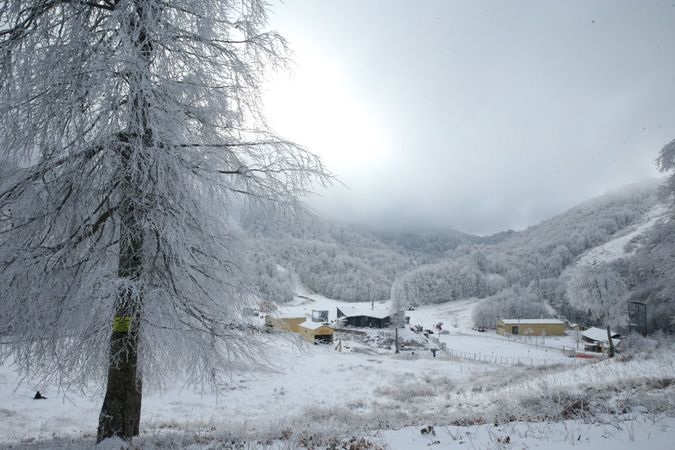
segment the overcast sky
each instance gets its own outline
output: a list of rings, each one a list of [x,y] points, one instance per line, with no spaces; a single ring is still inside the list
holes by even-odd
[[[480,234],[527,227],[595,195],[657,175],[653,162],[660,148],[675,136],[675,2],[603,0],[513,1],[331,0],[275,0],[270,25],[287,38],[296,56],[293,74],[277,74],[271,79],[265,103],[272,128],[321,155],[328,167],[346,186],[334,185],[309,202],[318,213],[344,221],[399,228],[452,228]]]

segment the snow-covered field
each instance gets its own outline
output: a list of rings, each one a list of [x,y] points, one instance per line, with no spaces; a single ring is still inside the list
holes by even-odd
[[[582,364],[579,360],[567,357],[561,350],[577,348],[577,335],[540,337],[534,336],[513,336],[503,337],[495,334],[494,330],[483,332],[472,330],[473,324],[471,317],[471,309],[481,300],[475,299],[466,299],[439,305],[425,305],[418,307],[413,311],[406,312],[410,317],[410,324],[420,324],[426,329],[434,330],[434,324],[441,322],[443,330],[449,333],[435,335],[445,346],[451,355],[466,359],[481,361],[488,361],[498,364],[548,365],[557,364]]]
[[[639,448],[671,448],[675,435],[675,383],[671,383],[675,370],[673,351],[658,357],[605,361],[573,367],[559,349],[576,343],[573,337],[515,341],[471,330],[470,314],[475,298],[441,305],[428,305],[409,312],[412,323],[428,328],[441,321],[450,333],[439,336],[448,349],[434,357],[428,349],[409,350],[396,355],[384,345],[345,341],[342,353],[330,346],[303,344],[296,335],[282,334],[271,337],[268,368],[254,373],[234,373],[219,396],[190,387],[176,380],[160,391],[146,388],[143,403],[141,435],[135,442],[142,448],[185,447],[199,448],[228,447],[227,441],[241,443],[241,448],[318,448],[338,443],[346,445],[352,437],[363,439],[376,446],[395,449],[434,448]],[[10,363],[0,368],[0,447],[87,448],[93,445],[102,393],[66,393],[30,380],[20,383]],[[332,317],[340,302],[304,292],[282,311],[289,315],[311,314],[312,309],[329,309]],[[48,400],[31,400],[38,389]],[[434,433],[421,433],[421,428],[432,424]],[[562,363],[548,368],[551,361]]]
[[[164,392],[148,392],[144,399],[142,420],[145,431],[187,427],[208,430],[220,422],[248,424],[259,422],[273,422],[307,409],[346,408],[355,411],[366,408],[378,400],[378,390],[386,389],[402,380],[413,381],[422,375],[432,378],[449,377],[457,379],[489,370],[485,367],[455,362],[439,358],[394,358],[389,355],[345,352],[339,353],[330,346],[305,347],[289,343],[287,339],[278,339],[274,344],[273,369],[253,375],[242,374],[233,376],[230,383],[220,397],[177,385],[171,386]],[[44,439],[54,435],[73,434],[90,435],[96,428],[101,396],[90,397],[72,393],[64,395],[53,388],[31,383],[17,385],[13,370],[5,365],[0,371],[0,436],[2,441],[15,441],[33,438]],[[47,401],[33,401],[33,396],[38,389],[47,397]]]
[[[605,423],[591,423],[578,420],[572,420],[557,422],[514,422],[499,426],[488,424],[477,426],[446,426],[434,428],[435,435],[421,434],[420,430],[407,428],[383,433],[382,441],[388,448],[411,449],[431,448],[436,449],[523,449],[536,448],[550,450],[568,449],[572,448],[606,450],[672,449],[675,426],[675,419],[670,418],[653,421],[644,417],[627,417],[621,420]]]

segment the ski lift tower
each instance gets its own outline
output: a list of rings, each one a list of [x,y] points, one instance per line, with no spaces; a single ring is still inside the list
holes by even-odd
[[[646,304],[642,302],[628,302],[629,331],[629,332],[636,331],[642,335],[646,337],[647,331]]]

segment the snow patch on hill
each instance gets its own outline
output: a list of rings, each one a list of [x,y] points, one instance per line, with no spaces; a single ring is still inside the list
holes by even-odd
[[[644,218],[640,222],[620,231],[615,234],[613,239],[599,246],[593,248],[584,253],[577,262],[576,266],[581,267],[591,267],[611,262],[621,258],[633,255],[637,249],[637,245],[629,247],[629,243],[633,242],[646,233],[656,224],[665,219],[668,211],[666,207],[661,204],[657,204],[645,214]]]

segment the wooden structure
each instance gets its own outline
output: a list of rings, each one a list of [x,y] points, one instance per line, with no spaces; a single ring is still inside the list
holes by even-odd
[[[307,317],[274,317],[269,315],[265,317],[265,322],[266,326],[270,327],[277,331],[294,332],[299,332],[299,325],[305,321]]]
[[[561,336],[565,335],[565,323],[557,319],[498,319],[496,323],[496,333],[502,335],[514,335],[537,336],[545,335],[548,336]]]
[[[331,344],[333,340],[334,331],[332,327],[328,326],[327,323],[322,322],[304,321],[298,325],[298,332],[303,338],[307,342],[315,344]]]

